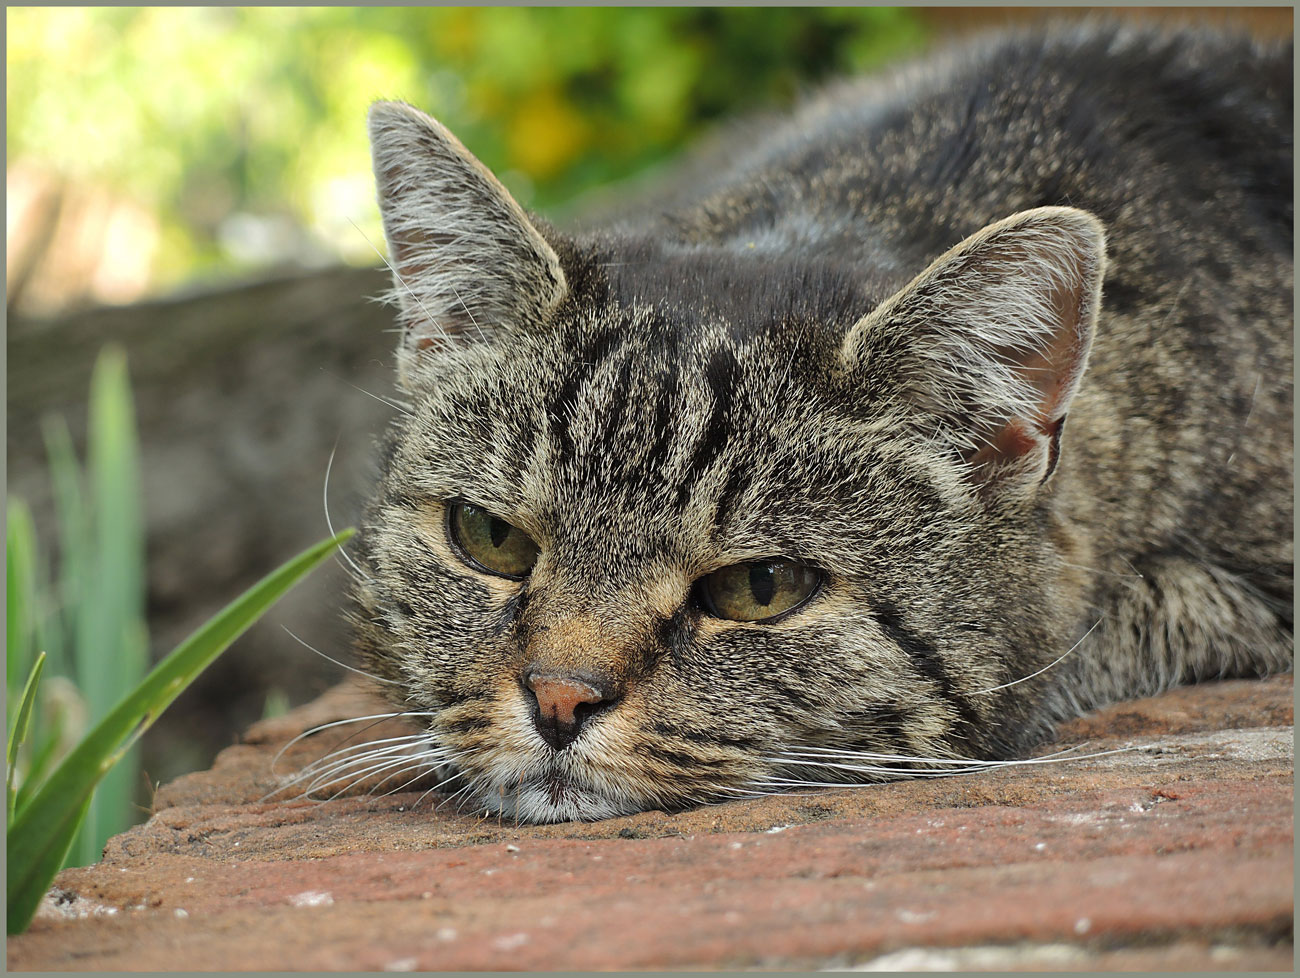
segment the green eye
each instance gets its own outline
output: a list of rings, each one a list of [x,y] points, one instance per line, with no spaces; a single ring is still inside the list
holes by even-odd
[[[731,565],[704,577],[700,582],[702,603],[706,611],[720,618],[737,621],[764,622],[773,620],[801,606],[811,598],[821,581],[821,574],[812,568],[793,561],[774,560]]]
[[[536,543],[522,530],[476,506],[464,503],[455,503],[450,506],[448,522],[450,538],[470,565],[496,575],[513,579],[522,579],[529,573],[537,560],[539,549]]]

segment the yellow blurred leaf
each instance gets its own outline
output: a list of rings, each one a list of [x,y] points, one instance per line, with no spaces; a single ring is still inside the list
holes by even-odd
[[[508,150],[511,163],[535,179],[545,179],[559,172],[586,148],[591,139],[589,125],[554,88],[543,88],[524,99],[515,109],[508,137]]]

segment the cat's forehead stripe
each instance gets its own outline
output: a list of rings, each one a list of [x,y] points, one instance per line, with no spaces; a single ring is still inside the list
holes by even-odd
[[[697,341],[692,349],[669,330],[635,333],[606,330],[593,336],[571,354],[570,365],[548,397],[538,422],[548,432],[552,462],[559,467],[581,470],[585,477],[600,471],[630,488],[669,484],[674,489],[660,501],[680,511],[688,506],[703,477],[736,449],[738,403],[744,396],[744,370],[735,350],[726,342],[705,347]]]

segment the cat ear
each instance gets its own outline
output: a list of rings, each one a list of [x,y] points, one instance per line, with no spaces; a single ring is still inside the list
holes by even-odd
[[[368,124],[379,203],[394,276],[393,298],[397,302],[405,329],[402,347],[410,356],[451,342],[487,339],[498,331],[544,320],[564,298],[568,288],[557,255],[499,181],[440,123],[407,104],[378,101],[369,110]]]
[[[1106,257],[1103,226],[1092,214],[1073,208],[1043,207],[1018,213],[979,231],[936,260],[912,282],[853,327],[840,350],[844,366],[903,389],[903,396],[939,418],[940,428],[970,465],[970,476],[981,488],[1031,492],[1049,477],[1055,466],[1063,422],[1085,369],[1098,311]]]

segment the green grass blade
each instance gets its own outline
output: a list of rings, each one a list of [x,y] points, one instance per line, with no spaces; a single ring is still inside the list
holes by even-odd
[[[262,719],[268,719],[283,716],[289,711],[291,704],[288,696],[282,689],[272,688],[265,696]]]
[[[50,668],[54,674],[72,676],[73,668],[65,642],[70,638],[75,639],[78,626],[71,609],[75,609],[80,599],[78,588],[85,575],[87,529],[81,471],[67,424],[62,417],[52,416],[45,419],[43,427],[59,532],[60,560],[57,607],[52,609],[47,621],[47,632],[58,635],[58,643],[48,640],[45,649],[50,657]]]
[[[116,756],[120,756],[193,679],[296,582],[325,559],[355,532],[348,530],[316,545],[271,573],[222,610],[160,662],[136,689],[127,695],[69,754],[26,806],[19,810],[7,834],[7,925],[10,935],[25,930],[69,847],[95,787]]]
[[[44,741],[33,741],[40,745],[30,752],[28,767],[23,780],[16,793],[14,813],[26,806],[39,788],[47,771],[58,755],[62,736],[62,723],[56,722],[47,726],[49,731],[46,735]]]
[[[50,675],[44,677],[38,693],[28,754],[27,770],[18,792],[15,812],[20,812],[41,787],[46,776],[76,745],[89,729],[85,700],[73,682],[65,677]]]
[[[88,417],[87,460],[90,512],[90,552],[83,568],[88,574],[80,583],[82,620],[75,651],[75,681],[86,696],[92,722],[98,721],[139,682],[148,665],[147,633],[143,631],[144,595],[144,549],[134,412],[124,351],[111,345],[99,355],[92,376]],[[106,839],[133,824],[133,803],[139,771],[138,754],[116,764],[103,777],[73,851],[73,861],[78,865],[96,861]]]
[[[16,773],[19,748],[26,739],[31,718],[33,704],[46,657],[44,652],[39,652],[27,680],[12,728],[9,733],[7,747],[7,821],[13,821],[17,792],[16,785]]]
[[[6,683],[8,706],[11,711],[16,704],[13,698],[17,693],[31,658],[31,644],[37,612],[35,534],[29,509],[21,499],[12,498],[7,508],[6,535],[6,586],[7,608],[6,633]]]

